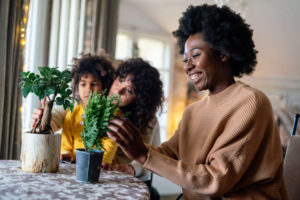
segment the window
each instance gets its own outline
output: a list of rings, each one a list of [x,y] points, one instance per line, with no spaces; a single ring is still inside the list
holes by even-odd
[[[170,43],[167,39],[160,37],[150,36],[143,34],[127,32],[128,31],[119,31],[117,35],[116,52],[115,59],[125,59],[133,57],[140,57],[147,61],[159,71],[161,76],[161,80],[163,83],[163,88],[165,100],[163,107],[162,113],[157,115],[160,127],[161,141],[166,141],[167,123],[167,103],[169,91],[170,69]]]

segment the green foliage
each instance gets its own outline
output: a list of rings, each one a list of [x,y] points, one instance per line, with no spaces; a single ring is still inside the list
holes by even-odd
[[[21,80],[20,84],[22,87],[22,93],[25,99],[29,93],[33,93],[38,96],[40,100],[47,96],[49,101],[55,101],[57,105],[63,105],[64,109],[70,108],[73,112],[74,103],[74,99],[75,98],[71,97],[72,91],[68,83],[70,83],[72,79],[71,72],[68,70],[60,71],[56,68],[42,67],[37,67],[41,75],[30,72],[21,72]]]
[[[112,97],[106,96],[106,90],[105,90],[100,94],[96,92],[96,91],[90,94],[88,102],[86,108],[84,109],[85,113],[84,124],[83,132],[81,134],[81,138],[84,144],[86,150],[91,150],[89,149],[95,148],[99,150],[105,150],[102,145],[101,140],[103,137],[107,137],[106,132],[110,130],[106,127],[109,123],[109,120],[113,118],[115,113],[118,109],[119,102],[119,98],[115,96]]]

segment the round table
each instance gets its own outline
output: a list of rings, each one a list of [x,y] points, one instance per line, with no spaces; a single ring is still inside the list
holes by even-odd
[[[20,169],[21,163],[20,161],[12,160],[0,160],[0,199],[74,199],[115,199],[130,200],[134,199],[136,200],[140,199],[145,200],[149,199],[149,192],[145,183],[134,177],[117,171],[101,171],[99,181],[98,183],[88,183],[78,182],[75,177],[75,171],[76,167],[75,164],[61,163],[59,171],[56,173],[31,173],[25,172]]]

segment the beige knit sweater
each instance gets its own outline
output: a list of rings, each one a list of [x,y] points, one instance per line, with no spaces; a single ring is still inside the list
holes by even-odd
[[[180,122],[177,130],[172,138],[157,148],[148,146],[149,149],[148,158],[144,164],[145,167],[181,186],[183,189],[185,199],[228,199],[240,199],[244,200],[251,199],[259,200],[268,199],[287,199],[287,195],[283,175],[283,161],[279,136],[273,117],[272,109],[269,101],[263,93],[244,84],[238,81],[219,93],[208,97],[193,104],[187,107]]]

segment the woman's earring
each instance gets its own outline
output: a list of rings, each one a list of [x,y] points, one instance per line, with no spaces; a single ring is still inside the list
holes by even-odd
[[[229,56],[222,54],[220,54],[220,58],[222,62],[227,62],[229,57]]]

